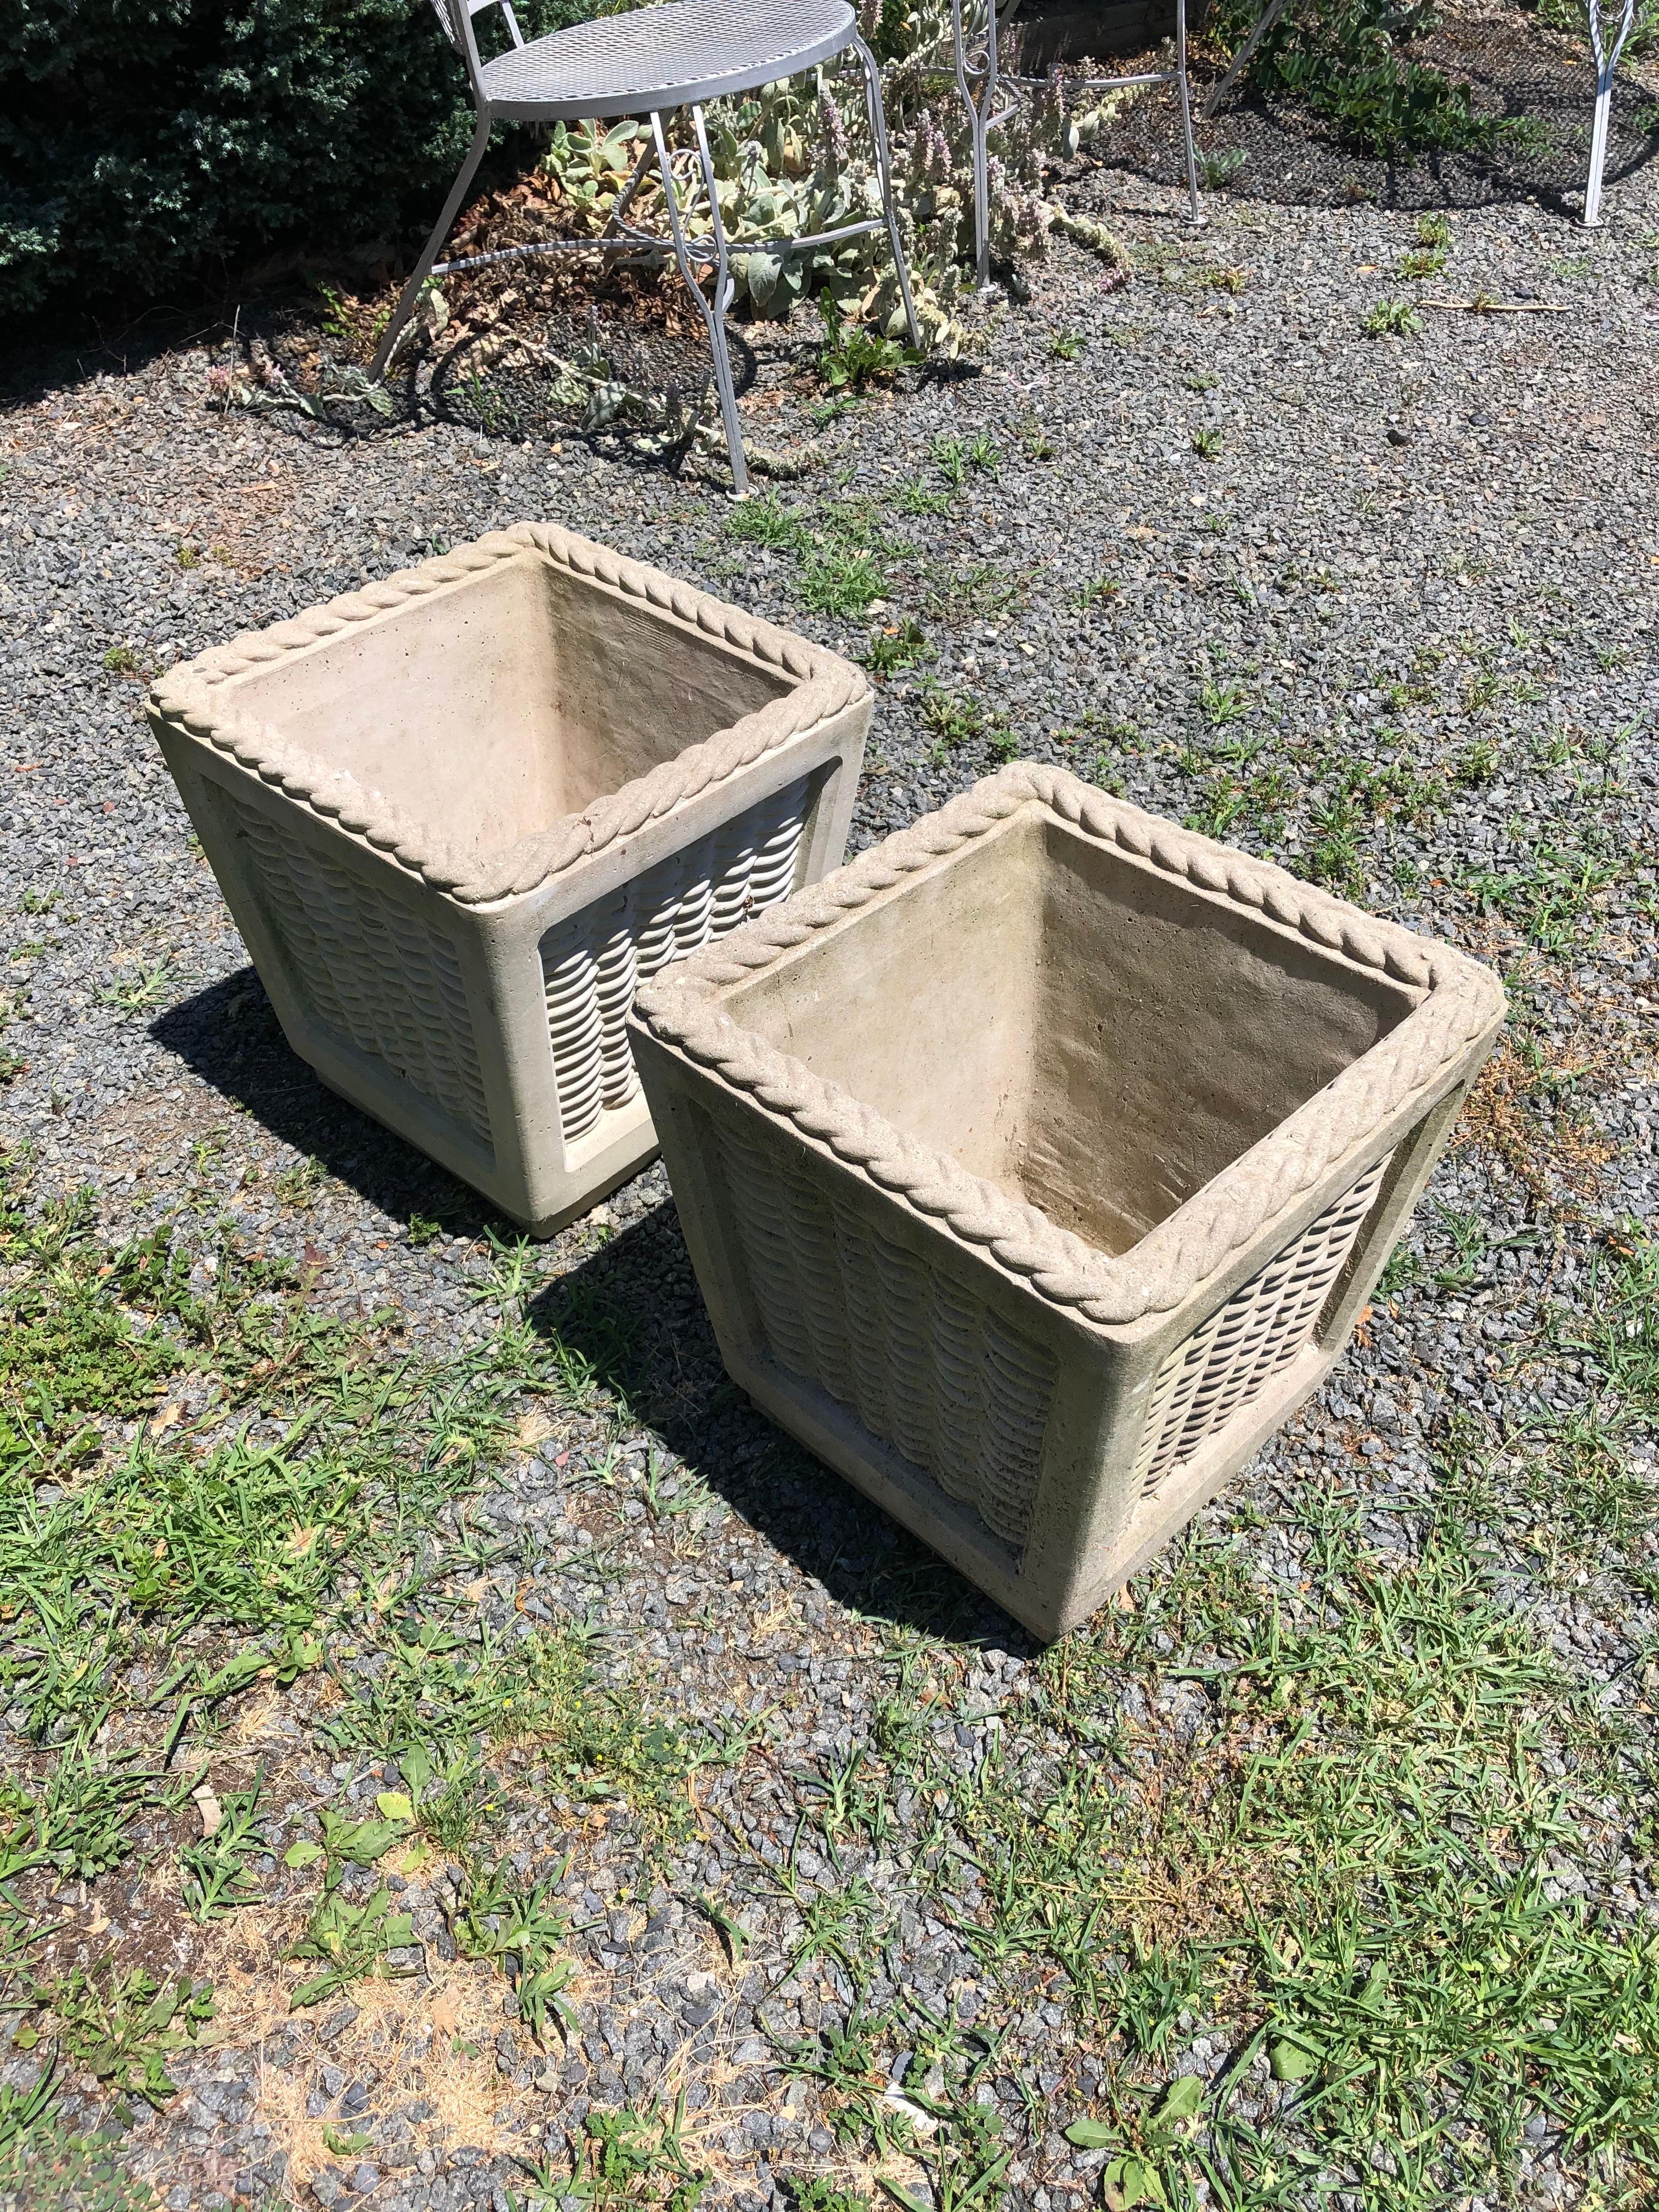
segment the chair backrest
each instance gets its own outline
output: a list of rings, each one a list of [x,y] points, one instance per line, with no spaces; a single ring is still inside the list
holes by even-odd
[[[509,0],[430,0],[447,38],[463,60],[476,100],[482,98],[481,65],[471,19],[488,6],[500,5],[512,43],[518,47],[525,43]]]

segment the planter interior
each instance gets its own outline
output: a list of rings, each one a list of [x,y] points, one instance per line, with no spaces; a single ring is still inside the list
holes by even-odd
[[[1221,908],[1188,884],[1160,878],[1045,816],[1029,811],[896,898],[864,912],[855,929],[824,933],[726,998],[732,1018],[876,1110],[884,1120],[1110,1255],[1122,1255],[1407,1016],[1414,995],[1383,977],[1344,969],[1258,917]]]
[[[595,592],[591,583],[527,551],[449,587],[230,680],[222,696],[238,712],[254,715],[417,823],[434,824],[452,852],[475,864],[580,811],[789,691],[786,675],[743,661],[710,640],[679,631],[665,652],[663,623],[647,610]]]

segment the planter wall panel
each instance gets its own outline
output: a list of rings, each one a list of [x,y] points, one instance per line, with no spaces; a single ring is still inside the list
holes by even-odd
[[[1056,1368],[1048,1348],[1011,1325],[981,1297],[873,1223],[836,1188],[833,1171],[821,1160],[799,1160],[722,1122],[711,1131],[726,1169],[725,1183],[750,1290],[773,1354],[796,1375],[814,1380],[956,1501],[968,1506],[991,1535],[1017,1551],[1026,1539]]]
[[[441,1112],[457,1116],[488,1144],[491,1131],[468,1001],[454,939],[431,925],[408,901],[388,896],[331,858],[326,847],[284,829],[255,806],[232,799],[227,808],[248,847],[273,935],[290,962],[307,1019],[385,1063],[389,1075],[412,1086]]]
[[[740,812],[732,820],[549,932],[539,949],[563,1140],[568,1146],[589,1135],[605,1112],[622,1110],[637,1097],[639,1087],[625,1025],[636,988],[671,961],[684,957],[778,903],[793,890],[817,781],[804,778]]]
[[[1135,1486],[1145,1497],[1152,1497],[1241,1414],[1252,1409],[1273,1380],[1316,1340],[1317,1323],[1383,1182],[1391,1154],[1375,1164],[1297,1238],[1239,1290],[1166,1358],[1150,1394],[1146,1432],[1134,1474]]]

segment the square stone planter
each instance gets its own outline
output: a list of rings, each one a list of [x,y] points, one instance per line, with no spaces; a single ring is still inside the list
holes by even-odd
[[[848,663],[663,574],[550,526],[525,523],[172,669],[152,690],[149,715],[196,830],[290,1042],[332,1087],[440,1160],[538,1235],[549,1234],[637,1169],[656,1148],[623,1027],[636,983],[814,880],[841,860],[872,705],[866,678]]]
[[[765,1410],[1046,1638],[1082,1620],[1192,1516],[1314,1389],[1340,1354],[1504,1015],[1498,980],[1455,951],[1373,919],[1271,866],[1121,804],[1059,770],[1018,763],[641,991],[631,1028],[690,1251],[731,1374]]]

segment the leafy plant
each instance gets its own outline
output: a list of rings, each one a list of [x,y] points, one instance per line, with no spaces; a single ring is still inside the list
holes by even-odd
[[[933,652],[921,625],[908,616],[901,623],[872,636],[863,657],[865,664],[877,677],[888,678],[930,657]]]
[[[793,2191],[793,2212],[872,2212],[868,2199],[821,2176],[813,2176],[794,2183]]]
[[[708,140],[729,240],[734,292],[759,314],[786,319],[798,301],[816,295],[827,328],[818,372],[830,396],[819,421],[871,381],[889,378],[910,362],[904,313],[882,227],[835,245],[791,246],[872,214],[874,155],[862,118],[844,112],[839,88],[806,76],[781,82],[710,108]],[[873,44],[887,62],[883,91],[895,148],[894,195],[909,236],[912,292],[926,353],[951,359],[968,336],[956,309],[972,246],[971,167],[966,125],[909,63],[936,52],[951,34],[946,0],[866,1],[866,14],[879,17]],[[1121,104],[1115,95],[1085,101],[1056,83],[1006,121],[989,180],[992,251],[1001,262],[1041,255],[1055,228],[1121,268],[1128,255],[1104,227],[1068,214],[1044,197],[1045,163],[1096,139]],[[602,232],[630,182],[643,127],[627,122],[555,128],[543,167],[559,214],[591,234]],[[676,150],[687,187],[685,219],[694,236],[706,236],[711,227],[688,144]],[[647,228],[665,228],[659,181],[649,173],[630,199],[631,216]]]
[[[1114,577],[1106,576],[1086,579],[1073,593],[1073,603],[1081,611],[1087,612],[1099,602],[1116,598],[1121,592],[1121,580]]]
[[[592,2212],[617,2212],[617,2208],[650,2203],[663,2206],[663,2212],[696,2212],[711,2178],[692,2163],[684,2148],[685,2100],[683,2092],[668,2110],[654,2102],[641,2111],[631,2107],[590,2112],[584,2124],[584,2138],[571,2179],[560,2190],[563,2201],[592,2208]]]
[[[1234,680],[1219,684],[1206,678],[1199,687],[1199,705],[1205,720],[1213,726],[1223,727],[1244,717],[1250,710],[1252,702],[1243,686]]]
[[[170,2055],[188,2046],[215,2011],[212,1987],[185,1977],[161,1984],[143,1968],[125,1973],[76,1967],[68,1978],[34,1992],[34,2001],[51,2016],[60,2048],[123,2100],[135,2096],[160,2111],[178,2092],[165,2069]],[[40,2039],[39,2031],[28,2027],[13,2039],[21,2048],[33,2048]]]
[[[1001,719],[992,714],[976,700],[951,693],[940,685],[930,682],[923,701],[922,717],[925,726],[935,735],[934,757],[942,760],[946,752],[975,740],[992,737],[1007,726]]]
[[[827,294],[821,299],[827,336],[817,364],[821,382],[831,392],[856,389],[872,380],[889,380],[905,368],[919,365],[921,357],[908,346],[870,331],[861,325],[842,323],[832,299]]]
[[[298,1985],[289,1998],[291,2010],[308,2007],[343,1991],[353,1982],[376,1974],[394,1976],[415,1970],[390,1968],[386,1954],[409,1946],[414,1938],[410,1915],[392,1911],[392,1893],[383,1884],[360,1905],[350,1902],[334,1887],[325,1888],[301,1936],[289,1955],[323,1962],[323,1972]]]
[[[1372,337],[1413,335],[1421,328],[1421,319],[1416,308],[1407,301],[1386,300],[1376,303],[1368,311],[1362,322],[1363,332]]]
[[[1111,2212],[1133,2212],[1135,2207],[1166,2208],[1177,2194],[1164,2164],[1205,2102],[1205,2083],[1198,2077],[1188,2075],[1170,2084],[1149,2112],[1132,2118],[1127,2126],[1083,2117],[1063,2130],[1067,2141],[1084,2149],[1112,2148],[1128,2136],[1134,2147],[1122,2150],[1105,2165],[1102,2175],[1102,2197]]]
[[[470,1875],[458,1900],[446,1910],[446,1918],[459,1956],[489,1960],[509,1975],[517,1997],[519,2014],[539,2042],[544,2040],[550,2012],[562,2027],[576,2024],[574,2009],[562,1994],[574,1972],[569,1961],[556,1955],[568,1936],[568,1917],[552,1899],[569,1863],[525,1891],[508,1861],[501,1860],[489,1875]]]
[[[140,966],[135,978],[99,990],[100,1000],[128,1013],[144,1012],[166,1003],[176,987],[178,979],[172,961],[164,959]]]
[[[1529,143],[1528,119],[1486,115],[1477,110],[1468,88],[1433,65],[1403,56],[1399,48],[1428,21],[1429,9],[1419,4],[1396,10],[1389,0],[1312,0],[1310,5],[1284,11],[1260,42],[1249,65],[1249,78],[1258,88],[1288,94],[1316,113],[1334,119],[1356,150],[1378,158],[1410,157],[1433,151],[1474,153],[1521,149]],[[1258,11],[1229,5],[1217,27],[1242,38]]]
[[[1198,156],[1198,174],[1200,188],[1209,192],[1222,190],[1237,176],[1246,165],[1249,157],[1242,149],[1206,149]]]
[[[251,1855],[264,1845],[258,1834],[258,1807],[264,1783],[264,1770],[247,1789],[228,1791],[216,1801],[217,1820],[212,1832],[179,1854],[185,1876],[185,1901],[193,1917],[203,1923],[216,1919],[236,1907],[256,1902],[262,1892],[246,1862]]]

